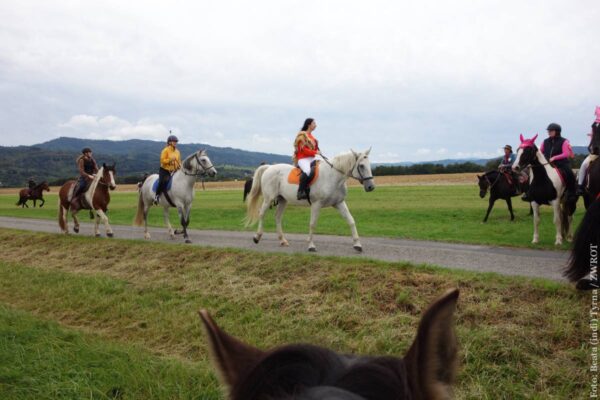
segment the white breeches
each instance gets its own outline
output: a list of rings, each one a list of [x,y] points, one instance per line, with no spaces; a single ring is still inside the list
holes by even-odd
[[[307,175],[309,175],[311,167],[310,166],[313,160],[321,160],[322,158],[318,155],[314,157],[308,157],[300,159],[299,159],[297,163],[299,168]]]
[[[589,164],[590,163],[591,155],[588,155],[582,163],[578,173],[578,184],[583,186],[586,175]]]

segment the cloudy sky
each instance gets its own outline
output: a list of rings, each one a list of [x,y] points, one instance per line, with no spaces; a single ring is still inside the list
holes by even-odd
[[[585,145],[595,106],[600,104],[600,6],[597,0],[581,1],[354,1],[155,1],[18,1],[0,1],[0,145],[29,145],[61,136],[89,138],[164,140],[170,128],[183,141],[285,154],[289,154],[294,136],[306,117],[315,117],[322,150],[326,155],[373,146],[371,160],[381,162],[496,156],[506,142],[515,145],[519,135],[544,134],[548,122],[562,123],[564,135],[577,145]]]

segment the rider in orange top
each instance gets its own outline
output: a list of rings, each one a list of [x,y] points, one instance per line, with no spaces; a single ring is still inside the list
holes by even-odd
[[[308,199],[308,185],[314,175],[315,160],[321,160],[320,153],[317,139],[312,134],[317,126],[313,118],[307,118],[300,132],[298,133],[294,142],[294,148],[295,150],[293,159],[294,163],[302,170],[297,196],[297,200]]]

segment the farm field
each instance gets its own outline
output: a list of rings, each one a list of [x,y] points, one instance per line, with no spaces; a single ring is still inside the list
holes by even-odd
[[[136,241],[98,239],[0,229],[0,399],[108,398],[131,399],[223,399],[219,386],[208,360],[206,343],[196,311],[206,307],[226,330],[259,348],[300,341],[324,345],[342,352],[402,355],[412,341],[420,315],[428,304],[447,289],[457,287],[461,290],[456,320],[457,333],[460,346],[460,368],[456,388],[456,399],[573,399],[587,396],[588,335],[589,294],[576,292],[568,285],[555,282],[412,266],[404,263],[390,263],[339,258],[247,253],[242,251]]]
[[[530,245],[533,230],[531,217],[527,215],[529,205],[518,198],[513,198],[516,220],[511,223],[505,202],[498,200],[487,224],[481,224],[488,203],[487,199],[480,199],[476,183],[464,184],[465,174],[458,174],[456,183],[441,185],[432,176],[418,183],[414,177],[407,177],[407,182],[391,185],[381,184],[373,193],[367,193],[360,187],[350,186],[347,203],[355,219],[360,236],[377,236],[480,244],[553,249],[554,245],[555,230],[552,220],[552,210],[548,207],[542,207],[542,218],[540,226],[540,245]],[[197,191],[191,215],[191,229],[245,230],[251,231],[255,228],[244,228],[242,222],[245,212],[245,205],[242,201],[241,183],[238,189],[215,188]],[[35,208],[23,209],[15,206],[16,198],[14,194],[0,194],[0,215],[16,217],[57,219],[57,203],[56,190],[46,194],[46,204],[43,209]],[[108,215],[112,224],[131,225],[137,206],[137,192],[117,191],[113,193]],[[349,236],[349,230],[345,222],[334,209],[323,209],[318,223],[317,233]],[[306,233],[308,229],[309,211],[308,207],[288,207],[284,217],[284,232]],[[150,211],[149,224],[155,226],[163,226],[162,210],[155,208]],[[266,232],[274,232],[274,213],[272,209],[265,218]],[[584,211],[581,204],[575,215],[576,227]],[[177,224],[176,212],[171,209],[171,222]],[[565,243],[562,248],[567,249],[569,244]],[[396,179],[401,177],[382,177]],[[468,174],[472,179],[474,174]]]

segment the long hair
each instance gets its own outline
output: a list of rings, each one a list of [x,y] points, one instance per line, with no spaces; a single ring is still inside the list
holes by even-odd
[[[312,123],[315,120],[312,118],[307,118],[304,122],[303,127],[302,125],[301,131],[306,131]]]

